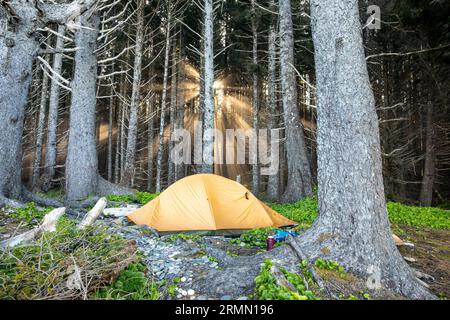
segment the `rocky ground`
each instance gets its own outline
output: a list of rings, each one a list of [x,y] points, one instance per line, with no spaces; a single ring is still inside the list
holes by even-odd
[[[202,283],[201,279],[205,279],[211,274],[223,270],[223,258],[219,260],[217,257],[208,254],[215,250],[222,253],[224,248],[230,247],[231,250],[236,250],[235,246],[229,244],[230,239],[222,236],[195,237],[183,239],[176,234],[156,235],[148,228],[144,226],[136,226],[128,223],[125,217],[109,221],[105,218],[103,222],[109,225],[113,228],[115,233],[120,235],[127,239],[135,241],[139,251],[144,255],[143,259],[155,280],[160,281],[165,280],[178,282],[174,296],[167,298],[182,299],[197,299],[201,300],[210,299],[220,299],[224,300],[231,299],[247,299],[247,295],[233,296],[224,292],[223,295],[217,294],[208,282]],[[214,244],[223,249],[213,249]],[[250,289],[247,293],[251,293]]]
[[[180,233],[157,234],[147,226],[137,226],[128,222],[126,217],[114,218],[105,218],[100,221],[112,228],[113,232],[127,239],[135,241],[154,280],[159,281],[177,282],[177,287],[173,296],[167,296],[166,298],[189,300],[203,300],[212,299],[229,300],[233,299],[246,300],[252,297],[254,289],[254,279],[260,271],[260,265],[268,256],[268,252],[257,248],[251,248],[242,243],[238,245],[230,243],[231,237],[227,236],[200,236],[193,234]],[[293,254],[291,260],[285,258],[287,249],[285,245],[271,252],[270,258],[275,261],[279,255],[281,264],[289,269],[298,262]],[[284,256],[282,263],[281,256]]]

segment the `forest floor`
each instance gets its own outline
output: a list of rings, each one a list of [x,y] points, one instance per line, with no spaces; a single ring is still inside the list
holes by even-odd
[[[0,252],[0,299],[20,298],[111,299],[242,299],[357,299],[400,298],[387,292],[378,293],[368,292],[363,282],[341,270],[338,264],[331,261],[316,261],[314,268],[333,289],[328,295],[321,291],[301,265],[293,261],[277,262],[276,258],[268,261],[265,241],[268,235],[276,232],[275,228],[250,230],[238,236],[210,235],[203,233],[176,233],[156,235],[148,228],[131,224],[126,217],[115,218],[102,216],[93,228],[82,234],[72,230],[74,219],[65,219],[63,225],[50,240],[45,234],[35,245],[22,246]],[[413,243],[414,247],[402,246],[398,248],[411,267],[429,276],[424,280],[439,298],[450,298],[450,211],[433,208],[419,208],[389,202],[388,206],[393,232],[405,241]],[[0,209],[0,241],[30,229],[39,223],[42,218],[52,208],[39,208],[30,203],[25,209]],[[300,224],[293,230],[300,233],[312,223],[317,213],[317,202],[315,198],[309,198],[290,205],[270,204],[274,209]],[[156,196],[140,192],[139,195],[125,198],[109,197],[109,201],[122,201],[138,207]],[[69,290],[59,283],[68,281],[79,267],[81,284]],[[280,279],[274,279],[272,264],[279,267],[289,289],[278,285]],[[284,255],[287,246],[280,243],[275,255]],[[243,272],[236,279],[232,279],[235,268]]]
[[[401,228],[401,238],[415,244],[415,248],[411,249],[407,247],[400,247],[399,249],[403,256],[415,259],[408,262],[410,266],[433,277],[432,281],[427,281],[432,291],[439,297],[450,297],[450,232],[447,230],[441,230],[418,228],[403,225],[395,227],[397,230]]]

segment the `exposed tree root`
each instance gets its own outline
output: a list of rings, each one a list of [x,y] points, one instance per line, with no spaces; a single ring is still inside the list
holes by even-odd
[[[100,198],[101,197],[95,196],[97,197],[93,197],[80,201],[72,201],[69,203],[70,207],[80,209],[93,207],[97,202]]]
[[[222,270],[212,270],[206,275],[199,278],[193,285],[197,291],[206,293],[219,299],[221,295],[230,294],[234,297],[252,293],[255,285],[254,278],[259,274],[261,265],[266,259],[270,259],[276,264],[292,272],[298,272],[297,266],[300,260],[307,260],[307,268],[318,286],[328,298],[338,299],[339,290],[334,283],[322,278],[315,269],[314,262],[317,258],[329,259],[339,262],[350,274],[355,276],[355,284],[343,282],[343,286],[348,286],[347,291],[355,285],[361,289],[365,288],[372,292],[373,296],[382,298],[385,296],[395,298],[399,294],[408,298],[417,299],[436,299],[434,295],[428,291],[422,282],[416,278],[408,266],[402,266],[393,268],[389,265],[384,266],[388,272],[394,272],[392,276],[382,274],[381,287],[376,289],[367,286],[366,278],[371,275],[360,273],[358,269],[349,267],[344,258],[325,254],[320,249],[319,242],[312,243],[303,236],[288,239],[286,244],[267,252],[251,256],[244,256],[232,257],[223,250],[215,247],[213,242],[207,244],[205,251],[208,255],[216,258]],[[405,262],[400,258],[401,263]]]
[[[296,242],[294,237],[290,236],[289,235],[286,241],[286,242],[296,254],[300,261],[304,261],[303,260],[307,261],[307,267],[314,279],[317,284],[321,289],[325,290],[327,294],[335,299],[339,298],[331,292],[331,291],[327,289],[326,285],[323,282],[321,278],[316,272],[311,262],[303,252],[303,251],[298,243]]]
[[[30,201],[42,206],[59,207],[64,207],[63,203],[55,199],[53,199],[46,197],[40,196],[32,192],[31,192],[24,187],[22,187],[22,196],[25,201]],[[77,217],[79,216],[79,213],[67,207],[66,212],[66,213],[72,216]]]
[[[23,202],[16,200],[11,199],[6,197],[2,195],[0,195],[0,207],[11,207],[15,208],[20,207],[24,207],[25,205]]]
[[[291,238],[291,244],[295,242],[298,249],[299,247],[308,261],[314,261],[318,258],[328,259],[336,261],[348,271],[362,279],[367,279],[367,283],[375,281],[382,287],[412,299],[436,299],[435,295],[431,293],[415,275],[409,266],[404,260],[394,244],[394,240],[390,245],[393,247],[389,256],[381,256],[376,252],[377,248],[374,248],[375,252],[375,261],[371,262],[359,252],[355,255],[343,241],[336,241],[332,238],[327,238],[327,233],[322,231],[316,224],[299,237]]]

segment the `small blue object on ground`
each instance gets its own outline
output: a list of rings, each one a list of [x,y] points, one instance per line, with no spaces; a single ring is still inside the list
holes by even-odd
[[[294,236],[298,236],[299,234],[295,231],[277,230],[276,230],[274,235],[272,236],[275,238],[276,242],[281,242],[285,240],[288,235]]]

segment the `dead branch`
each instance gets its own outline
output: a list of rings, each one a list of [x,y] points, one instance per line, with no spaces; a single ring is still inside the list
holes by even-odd
[[[31,230],[6,240],[0,242],[0,247],[13,247],[18,245],[24,243],[30,242],[38,238],[44,232],[52,232],[56,231],[56,226],[59,219],[65,212],[66,208],[62,207],[63,208],[58,208],[53,210],[44,216],[43,221],[40,225]]]

